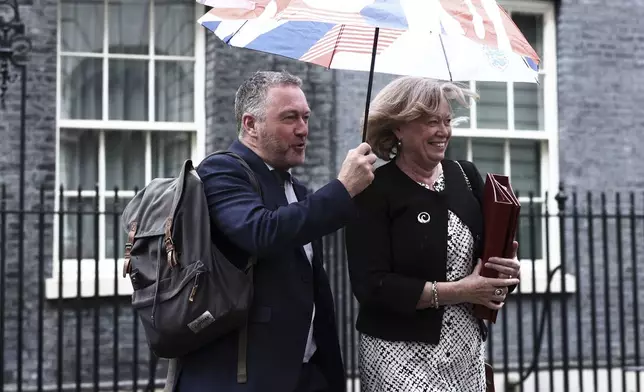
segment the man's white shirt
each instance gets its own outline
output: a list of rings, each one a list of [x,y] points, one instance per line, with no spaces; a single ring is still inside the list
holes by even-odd
[[[309,328],[307,342],[303,359],[304,364],[308,362],[315,352],[317,347],[313,335],[313,323],[315,315],[315,304],[313,304],[313,308],[311,320]],[[291,181],[285,181],[284,185],[285,195],[287,200],[289,204],[298,201]],[[309,262],[312,268],[313,251],[311,243],[304,244],[304,250]],[[266,164],[270,170],[274,170],[270,165]]]

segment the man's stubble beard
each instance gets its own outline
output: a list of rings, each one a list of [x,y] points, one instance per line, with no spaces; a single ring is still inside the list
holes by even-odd
[[[263,151],[270,160],[275,160],[274,164],[275,163],[286,163],[286,155],[288,152],[288,146],[284,147],[278,139],[273,135],[269,133],[264,129],[261,129],[258,133],[257,143],[260,150]]]

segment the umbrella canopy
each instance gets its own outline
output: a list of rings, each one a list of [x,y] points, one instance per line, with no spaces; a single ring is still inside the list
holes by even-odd
[[[261,51],[337,69],[370,71],[374,61],[373,71],[392,74],[423,76],[452,81],[497,81],[538,82],[538,56],[506,12],[493,0],[346,0],[342,1],[334,0],[199,0],[204,4],[215,7],[199,19],[199,23],[213,32],[228,45]],[[374,48],[375,33],[378,33],[377,42]]]
[[[199,19],[199,23],[213,32],[228,45],[260,51],[337,69],[369,71],[365,112],[365,120],[368,116],[374,72],[402,75],[421,76],[450,81],[493,81],[538,82],[538,67],[539,57],[509,16],[494,0],[223,0],[196,0],[213,8]],[[366,136],[366,120],[363,131],[363,141]]]

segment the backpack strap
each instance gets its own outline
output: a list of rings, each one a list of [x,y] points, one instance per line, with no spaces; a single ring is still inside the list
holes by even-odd
[[[263,200],[263,194],[259,182],[256,177],[255,174],[247,163],[242,157],[235,153],[227,150],[218,150],[206,156],[203,160],[204,161],[210,157],[216,155],[227,155],[232,157],[236,159],[240,164],[246,173],[249,178],[251,184],[255,190],[260,196]],[[246,266],[245,266],[244,270],[248,275],[248,273],[252,274],[251,268],[256,264],[257,260],[256,255],[251,255]]]
[[[248,325],[248,320],[247,320],[239,331],[238,344],[237,373],[237,383],[247,383],[247,347]],[[204,160],[215,155],[228,155],[236,159],[240,164],[248,176],[252,186],[259,195],[263,199],[262,191],[259,182],[256,177],[255,174],[245,160],[240,156],[233,152],[225,150],[220,150],[212,153],[205,157]],[[253,283],[253,267],[257,264],[257,259],[256,255],[251,255],[244,270],[249,277],[252,285]]]
[[[256,192],[258,192],[261,198],[263,198],[263,196],[261,188],[255,174],[247,163],[242,157],[235,153],[227,150],[218,150],[206,156],[202,161],[204,161],[210,157],[216,155],[227,155],[232,157],[236,159],[241,165],[244,170],[248,176],[251,183]]]

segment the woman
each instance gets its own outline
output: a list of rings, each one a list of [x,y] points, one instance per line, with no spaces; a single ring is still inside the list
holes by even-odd
[[[388,162],[377,169],[373,183],[355,199],[358,209],[357,217],[346,229],[348,260],[352,287],[360,306],[356,327],[360,332],[360,374],[362,391],[412,392],[419,391],[461,392],[486,390],[484,364],[485,325],[472,314],[473,304],[481,304],[492,309],[500,309],[508,292],[517,285],[520,265],[517,259],[490,258],[486,265],[502,274],[496,280],[478,275],[482,264],[475,261],[481,253],[483,219],[480,203],[484,183],[473,163],[445,160],[445,154],[452,132],[450,102],[455,100],[466,107],[474,93],[451,84],[418,77],[402,77],[387,85],[373,101],[368,119],[367,140],[378,157]]]

